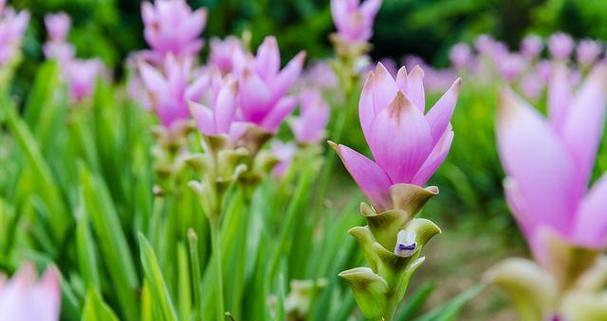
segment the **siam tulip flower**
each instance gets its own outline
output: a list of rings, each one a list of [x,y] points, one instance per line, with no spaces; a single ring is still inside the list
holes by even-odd
[[[209,96],[204,104],[194,102],[190,102],[190,109],[193,117],[200,132],[206,136],[225,135],[229,137],[231,142],[234,142],[240,138],[246,129],[246,124],[236,121],[237,101],[237,85],[235,80],[228,76],[224,77],[219,76],[212,80],[208,90]]]
[[[467,44],[463,43],[459,43],[451,48],[449,55],[450,60],[453,66],[458,70],[465,70],[470,62],[472,57],[472,53],[470,48]]]
[[[240,39],[230,36],[223,40],[216,38],[211,39],[210,44],[209,64],[218,68],[221,72],[226,73],[232,72],[235,67],[234,59],[243,55],[243,48]]]
[[[496,64],[498,67],[502,77],[504,79],[508,82],[512,82],[516,80],[524,71],[526,67],[526,61],[521,55],[517,54],[507,54],[499,60],[496,60]]]
[[[61,292],[59,286],[59,276],[56,268],[48,268],[40,281],[37,280],[36,271],[34,266],[30,264],[25,264],[21,268],[10,280],[7,280],[0,274],[0,320],[21,321],[59,321],[60,308],[61,302]]]
[[[70,99],[75,102],[78,102],[92,95],[95,87],[98,76],[103,72],[103,64],[98,59],[90,59],[88,60],[73,60],[66,66],[65,75],[70,91]]]
[[[579,43],[576,51],[578,63],[582,66],[589,66],[595,63],[601,54],[603,50],[602,46],[599,42],[587,39],[585,39]]]
[[[272,175],[277,178],[283,177],[286,172],[291,164],[295,155],[297,151],[297,146],[291,142],[286,143],[278,140],[272,141],[270,149],[272,153],[278,160],[278,162],[275,166],[272,171]]]
[[[555,59],[560,60],[565,60],[569,58],[573,50],[575,45],[573,39],[568,35],[564,33],[556,33],[551,36],[549,40],[549,44],[548,45],[551,56]]]
[[[187,4],[185,0],[156,0],[154,4],[146,1],[142,3],[141,11],[144,24],[144,37],[154,52],[162,58],[169,54],[179,57],[188,56],[196,56],[203,46],[203,41],[199,38],[207,22],[207,11],[203,8],[193,11]]]
[[[378,64],[375,71],[368,75],[360,98],[359,113],[362,130],[375,160],[373,161],[344,145],[334,145],[345,166],[364,193],[379,211],[391,208],[389,193],[391,187],[396,184],[405,183],[423,186],[446,157],[451,145],[453,134],[450,122],[456,103],[461,81],[457,79],[448,90],[427,113],[423,81],[424,74],[421,68],[415,67],[408,75],[404,67],[400,69],[395,80],[382,65]]]
[[[544,45],[542,39],[536,35],[532,34],[525,37],[522,42],[520,50],[522,55],[529,60],[535,59],[539,56],[543,49]]]
[[[540,97],[545,86],[545,82],[542,78],[537,71],[532,71],[524,76],[521,81],[521,87],[522,91],[526,97],[532,100],[536,100]]]
[[[143,82],[148,92],[152,106],[160,121],[165,128],[170,129],[177,123],[188,119],[190,114],[188,106],[188,102],[201,100],[202,94],[208,83],[208,79],[204,77],[200,77],[195,82],[190,82],[192,63],[192,59],[186,59],[179,61],[170,54],[165,61],[163,70],[161,71],[144,62],[139,62],[139,71]]]
[[[17,50],[21,44],[22,39],[27,28],[30,16],[29,12],[24,10],[17,13],[12,7],[4,8],[4,4],[0,13],[0,65],[6,65],[14,59],[17,54]]]
[[[300,75],[305,57],[305,53],[301,52],[287,64],[284,68],[280,71],[280,54],[275,37],[267,37],[258,49],[256,57],[249,59],[239,78],[239,101],[243,120],[272,133],[276,132],[282,122],[296,107],[296,98],[286,95],[291,86],[297,81]]]
[[[536,68],[537,73],[544,83],[548,83],[551,77],[552,71],[552,63],[548,60],[542,60],[537,63]]]
[[[591,174],[604,124],[606,101],[605,90],[607,86],[607,66],[597,66],[591,73],[576,95],[563,106],[550,109],[550,122],[543,118],[536,110],[510,91],[505,91],[502,95],[497,130],[498,145],[501,159],[508,177],[505,184],[505,190],[508,202],[519,224],[529,243],[536,260],[544,266],[549,265],[548,235],[556,235],[568,243],[579,247],[600,250],[607,248],[607,217],[605,213],[607,197],[607,176],[603,176],[589,191],[587,187]]]
[[[372,36],[374,19],[380,8],[382,0],[365,0],[361,5],[360,0],[331,0],[331,11],[334,23],[338,33],[339,38],[347,43],[366,43]]]
[[[320,91],[313,89],[304,89],[299,96],[301,114],[291,122],[291,127],[297,142],[304,144],[316,144],[323,138],[325,128],[329,120],[329,107],[322,94]]]
[[[64,12],[60,12],[53,14],[49,14],[44,17],[44,21],[49,37],[50,41],[55,42],[66,42],[69,31],[71,27],[71,20],[69,16]]]

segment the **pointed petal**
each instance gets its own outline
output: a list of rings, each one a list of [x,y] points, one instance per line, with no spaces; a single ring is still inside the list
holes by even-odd
[[[390,208],[390,202],[389,189],[392,184],[390,180],[386,174],[376,163],[346,146],[331,144],[340,157],[344,165],[361,190],[371,201],[378,211]]]
[[[280,98],[286,94],[289,90],[292,85],[296,82],[300,75],[302,70],[306,55],[306,53],[302,51],[295,56],[282,70],[274,81],[271,86],[274,90],[273,91],[273,97]]]
[[[404,92],[407,92],[408,74],[405,66],[403,66],[398,70],[396,78],[396,84],[399,89]]]
[[[441,138],[434,147],[432,151],[419,170],[416,174],[412,182],[413,184],[423,186],[429,179],[443,162],[447,156],[449,152],[453,139],[454,135],[453,131],[449,127],[444,133]]]
[[[196,124],[199,131],[205,135],[213,135],[217,133],[216,124],[215,126],[213,111],[208,107],[198,103],[190,102],[189,105],[191,114],[194,119]]]
[[[215,120],[216,130],[220,133],[228,133],[231,124],[234,119],[236,111],[236,90],[237,90],[235,81],[228,81],[221,89],[217,97],[216,106],[214,106]]]
[[[449,124],[453,114],[458,98],[459,93],[461,86],[461,78],[458,78],[451,86],[426,114],[426,118],[431,128],[433,143],[434,145],[441,138]]]
[[[293,97],[289,96],[280,100],[272,110],[263,121],[260,126],[273,133],[276,132],[285,118],[292,113],[295,108],[297,104],[297,100]]]
[[[423,113],[425,110],[425,95],[423,83],[424,73],[420,66],[416,65],[410,73],[409,73],[407,81],[407,88],[406,92],[415,106]]]
[[[393,183],[410,183],[432,150],[430,128],[422,113],[411,103],[403,93],[399,91],[393,102],[377,115],[371,126],[369,145],[375,159],[388,175]]]
[[[569,80],[569,72],[567,66],[562,63],[557,63],[553,68],[550,81],[549,80],[548,97],[548,104],[549,118],[552,125],[558,133],[560,133],[566,118],[572,99],[572,87]]]
[[[378,63],[374,72],[373,93],[373,102],[374,110],[375,114],[377,114],[389,106],[396,96],[397,92],[399,91],[394,80],[382,63]]]
[[[365,1],[364,1],[360,8],[361,12],[369,19],[371,20],[375,17],[379,10],[381,6],[382,2],[382,0],[367,0]]]
[[[141,78],[143,82],[149,91],[155,92],[159,92],[164,90],[169,86],[163,75],[157,70],[149,65],[145,63],[140,63],[139,67]]]
[[[578,175],[580,179],[579,185],[584,190],[591,174],[601,138],[605,120],[606,97],[605,93],[607,89],[607,66],[600,66],[595,68],[587,79],[575,98],[565,121],[562,133],[563,142],[572,156],[578,171]]]
[[[572,215],[578,197],[574,194],[575,173],[573,164],[563,145],[559,142],[555,133],[545,120],[539,115],[537,111],[509,90],[502,92],[497,127],[498,148],[503,165],[507,174],[517,182],[520,192],[525,198],[529,215],[533,216],[535,221],[548,226],[566,236],[571,228]]]
[[[239,97],[241,108],[244,118],[248,121],[258,124],[264,119],[269,111],[268,108],[270,103],[271,97],[270,91],[266,84],[255,74],[250,71],[246,70],[243,75],[239,84]]]
[[[374,91],[375,86],[374,84],[375,76],[373,72],[370,72],[367,77],[363,86],[359,102],[359,117],[362,130],[366,141],[369,141],[370,136],[369,135],[370,127],[374,119],[376,114],[374,108]]]
[[[261,75],[264,80],[268,81],[277,74],[280,67],[280,55],[276,38],[272,36],[269,36],[264,39],[264,41],[258,49],[255,61],[255,65],[257,73]]]
[[[607,175],[603,175],[603,177],[595,184],[586,197],[582,201],[578,210],[574,236],[574,240],[577,245],[603,250],[607,245]]]

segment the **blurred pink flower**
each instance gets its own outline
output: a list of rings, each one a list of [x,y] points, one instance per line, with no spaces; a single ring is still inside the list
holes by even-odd
[[[45,25],[50,41],[55,42],[66,42],[67,38],[71,25],[71,20],[69,16],[64,12],[57,12],[59,13],[49,14],[45,15],[44,20]]]
[[[545,86],[545,81],[539,75],[537,71],[532,71],[523,76],[520,84],[522,91],[526,97],[530,99],[535,101],[540,97]]]
[[[72,59],[73,61],[75,54],[75,48],[70,44],[66,42],[55,42],[51,41],[44,44],[43,49],[45,57],[49,59],[56,59],[62,67],[67,66]]]
[[[587,39],[584,39],[578,44],[576,52],[577,56],[577,60],[580,65],[585,66],[589,66],[595,63],[601,54],[603,50],[602,46],[599,42]]]
[[[531,34],[525,37],[521,43],[520,53],[526,58],[530,60],[538,57],[542,51],[544,47],[544,45],[541,37]]]
[[[286,95],[290,88],[299,78],[305,58],[305,53],[301,52],[287,64],[284,68],[280,71],[280,54],[275,37],[267,37],[258,49],[256,57],[249,59],[239,78],[239,101],[243,120],[256,125],[270,132],[274,132],[278,129],[282,122],[296,107],[296,98]]]
[[[277,157],[279,161],[272,171],[273,176],[278,179],[282,178],[290,166],[297,151],[296,145],[291,142],[286,143],[279,140],[273,140],[270,148],[273,154]]]
[[[178,60],[170,54],[165,60],[163,70],[159,70],[144,62],[139,62],[139,70],[141,78],[147,90],[152,106],[160,121],[166,128],[170,129],[176,122],[188,119],[190,115],[188,105],[189,101],[199,101],[208,85],[208,78],[200,77],[191,83],[193,64],[191,59],[186,59]]]
[[[572,38],[568,35],[564,33],[555,33],[550,37],[548,46],[551,56],[555,59],[561,60],[565,60],[569,58],[574,48],[575,44]]]
[[[292,121],[291,128],[294,134],[296,141],[300,143],[315,144],[324,138],[324,131],[329,119],[330,112],[329,107],[320,91],[313,89],[305,89],[299,94],[300,110],[300,115]]]
[[[59,286],[59,275],[55,268],[48,268],[39,282],[38,282],[35,267],[31,264],[27,263],[21,267],[19,271],[8,281],[4,276],[0,275],[0,320],[15,321],[59,321],[60,308],[61,302],[61,292]]]
[[[522,74],[526,67],[526,60],[519,54],[510,53],[505,55],[500,59],[496,61],[496,65],[500,72],[503,79],[509,82],[512,82],[519,78],[521,74]]]
[[[70,99],[74,102],[82,101],[84,99],[92,95],[95,87],[98,76],[101,74],[104,68],[102,62],[96,59],[82,60],[75,59],[69,62],[64,71],[67,82],[69,86],[70,94]]]
[[[552,71],[552,62],[548,60],[540,60],[536,65],[536,69],[538,76],[542,79],[544,83],[548,83],[550,79]]]
[[[607,245],[607,216],[604,211],[607,206],[607,175],[600,179],[588,193],[587,185],[589,181],[603,129],[606,103],[607,67],[599,66],[594,69],[573,99],[561,108],[550,110],[550,123],[532,107],[513,93],[507,90],[502,93],[497,128],[498,147],[501,159],[507,175],[505,190],[508,202],[519,224],[529,243],[535,257],[542,265],[547,263],[546,232],[555,233],[574,245],[596,249],[604,249]],[[563,120],[557,123],[551,120],[556,117]]]
[[[362,42],[366,42],[372,37],[374,19],[381,6],[382,0],[365,0],[361,5],[360,0],[331,0],[331,11],[334,23],[336,27],[339,37],[344,41],[353,43]]]
[[[204,44],[200,36],[207,22],[207,11],[203,8],[193,11],[187,4],[185,0],[156,0],[154,4],[146,1],[142,3],[141,11],[144,24],[144,36],[150,47],[159,55],[163,57],[170,53],[177,57],[197,55]]]
[[[218,68],[221,72],[225,73],[232,72],[234,68],[234,63],[235,55],[244,55],[241,40],[235,37],[231,36],[223,40],[216,38],[211,39],[210,44],[209,64],[214,66]]]
[[[384,210],[390,207],[389,189],[393,184],[407,183],[423,186],[444,160],[448,153],[453,137],[453,133],[450,122],[458,97],[461,80],[457,79],[450,88],[426,114],[425,111],[425,96],[423,82],[424,71],[416,66],[408,75],[404,67],[400,69],[395,80],[382,65],[378,64],[375,71],[370,73],[364,85],[359,104],[359,113],[362,130],[375,160],[373,161],[344,145],[334,146],[345,166],[364,193],[378,210]]]
[[[307,86],[314,87],[322,89],[330,89],[338,87],[338,80],[333,69],[329,63],[325,61],[318,61],[314,63],[313,62],[312,66],[305,70],[301,78],[301,82],[303,86]]]
[[[29,22],[30,15],[28,11],[23,10],[17,13],[13,8],[2,5],[2,9],[0,12],[0,65],[5,65],[13,60],[17,54]]]
[[[467,68],[472,58],[472,53],[470,48],[467,44],[463,43],[459,43],[451,48],[449,55],[450,60],[452,64],[455,68],[459,70],[463,70]]]
[[[248,124],[236,121],[237,103],[237,82],[228,75],[224,77],[218,75],[212,76],[207,90],[208,96],[205,103],[201,103],[190,101],[190,109],[193,117],[200,132],[207,136],[220,135],[227,135],[233,143],[236,141],[244,134]]]

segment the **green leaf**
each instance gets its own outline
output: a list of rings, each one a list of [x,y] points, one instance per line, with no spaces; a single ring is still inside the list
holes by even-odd
[[[480,293],[485,287],[485,285],[478,285],[467,290],[454,298],[443,305],[435,308],[426,314],[420,317],[415,319],[415,321],[448,321],[453,320],[466,303],[468,302]]]
[[[96,291],[92,290],[88,292],[82,315],[82,321],[119,321],[118,317],[115,314],[111,309],[102,299]]]
[[[165,282],[156,256],[151,246],[145,237],[141,234],[138,235],[141,253],[141,261],[143,266],[145,277],[150,287],[150,288],[154,303],[159,305],[163,317],[162,320],[169,321],[177,321],[178,319],[177,314],[169,293],[167,286]]]

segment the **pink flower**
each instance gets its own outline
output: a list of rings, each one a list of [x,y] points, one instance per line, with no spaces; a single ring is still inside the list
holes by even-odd
[[[144,37],[152,49],[158,54],[163,57],[170,53],[177,57],[186,56],[192,56],[197,55],[203,45],[200,36],[207,22],[207,10],[202,8],[193,12],[187,4],[185,0],[156,0],[155,4],[148,2],[143,2],[141,10],[144,24]]]
[[[229,136],[232,142],[237,141],[244,133],[247,128],[246,123],[236,121],[237,101],[237,86],[236,81],[229,76],[223,77],[217,75],[211,77],[208,92],[208,96],[205,103],[190,102],[190,109],[193,117],[200,132],[207,136],[218,135],[225,135]]]
[[[583,66],[589,66],[593,64],[598,59],[601,54],[603,50],[602,46],[599,42],[587,39],[585,39],[579,43],[576,51],[578,63]]]
[[[71,25],[71,20],[69,16],[64,12],[61,12],[53,14],[49,14],[44,17],[44,21],[49,37],[52,42],[66,42],[67,38]]]
[[[531,35],[526,36],[523,40],[521,44],[521,53],[525,58],[529,59],[533,59],[537,58],[542,51],[544,47],[543,41],[539,36],[531,34]]]
[[[331,11],[334,23],[341,39],[345,41],[354,43],[359,42],[366,42],[372,37],[374,19],[381,6],[382,0],[366,0],[361,5],[360,0],[331,0]]]
[[[283,120],[296,108],[296,98],[286,95],[291,86],[295,83],[300,75],[305,57],[305,53],[301,52],[287,64],[284,68],[280,71],[280,54],[275,37],[267,37],[258,49],[256,57],[252,58],[243,69],[239,79],[239,99],[243,120],[254,124],[271,132],[276,132]]]
[[[321,92],[313,89],[306,89],[301,92],[299,96],[301,114],[291,122],[291,127],[295,137],[298,143],[313,144],[317,143],[323,138],[325,128],[329,120],[329,108]]]
[[[335,73],[333,69],[328,62],[322,61],[314,62],[311,67],[306,70],[301,78],[301,82],[306,86],[311,86],[322,89],[329,89],[336,88],[339,82]]]
[[[72,60],[65,68],[65,75],[70,91],[70,97],[73,102],[78,102],[92,95],[96,84],[97,79],[103,70],[103,64],[98,59],[91,59],[87,60]]]
[[[574,42],[572,38],[568,35],[564,33],[556,33],[551,36],[549,40],[549,44],[548,45],[550,53],[552,57],[558,60],[564,60],[569,58],[574,48]]]
[[[463,43],[459,43],[451,48],[449,56],[451,62],[456,69],[461,70],[466,69],[470,62],[472,57],[471,49],[467,44]]]
[[[277,165],[273,168],[272,173],[274,177],[278,178],[282,178],[290,166],[297,151],[297,147],[291,142],[284,143],[284,142],[278,140],[274,140],[271,144],[271,150],[274,155],[279,161]]]
[[[523,92],[526,97],[532,100],[537,100],[540,96],[545,86],[545,82],[537,71],[532,71],[527,74],[522,78],[521,83],[521,88]]]
[[[395,81],[382,65],[378,64],[375,71],[370,73],[364,85],[359,104],[359,113],[362,130],[375,160],[371,160],[344,145],[335,146],[345,166],[364,193],[378,210],[390,209],[389,189],[392,185],[402,183],[424,185],[444,160],[448,153],[453,137],[453,133],[450,122],[457,100],[461,81],[457,79],[448,90],[426,114],[425,111],[425,96],[423,82],[423,70],[417,66],[407,75],[405,68],[400,68]]]
[[[230,36],[223,40],[216,38],[211,39],[210,44],[209,64],[214,66],[224,73],[232,72],[235,67],[234,63],[235,55],[243,55],[243,49],[241,41],[237,37]]]
[[[510,91],[506,91],[502,94],[497,127],[498,146],[501,159],[508,177],[505,184],[505,191],[508,202],[519,224],[529,243],[535,257],[542,265],[547,263],[546,232],[555,233],[571,243],[578,246],[596,249],[604,249],[607,245],[607,216],[604,211],[607,206],[607,176],[603,176],[588,193],[587,187],[593,167],[604,124],[606,102],[605,89],[607,85],[607,67],[600,66],[595,68],[575,96],[567,100],[567,104],[549,110],[550,122],[540,115],[536,110]]]
[[[193,65],[191,59],[186,59],[179,61],[170,54],[165,61],[163,71],[158,70],[144,62],[139,62],[139,71],[143,82],[148,92],[153,108],[161,122],[166,128],[170,129],[176,122],[188,119],[190,115],[188,105],[189,101],[199,101],[208,83],[208,79],[204,77],[200,77],[196,81],[190,82],[192,66]]]
[[[74,47],[70,44],[65,42],[55,42],[51,41],[44,44],[43,48],[44,54],[46,58],[55,59],[58,61],[61,66],[67,66],[71,60],[73,60],[75,55],[75,51]]]
[[[526,68],[526,61],[521,55],[517,54],[510,54],[510,53],[495,61],[502,76],[507,82],[512,82],[518,78]]]
[[[0,320],[15,321],[59,321],[61,293],[59,286],[59,276],[56,268],[48,268],[39,282],[37,279],[35,268],[32,264],[25,264],[21,268],[9,281],[0,274]]]
[[[0,13],[0,65],[5,65],[15,58],[18,52],[18,48],[20,47],[22,39],[27,28],[30,16],[28,11],[23,10],[18,13],[12,8],[5,8],[2,6],[3,9]]]

